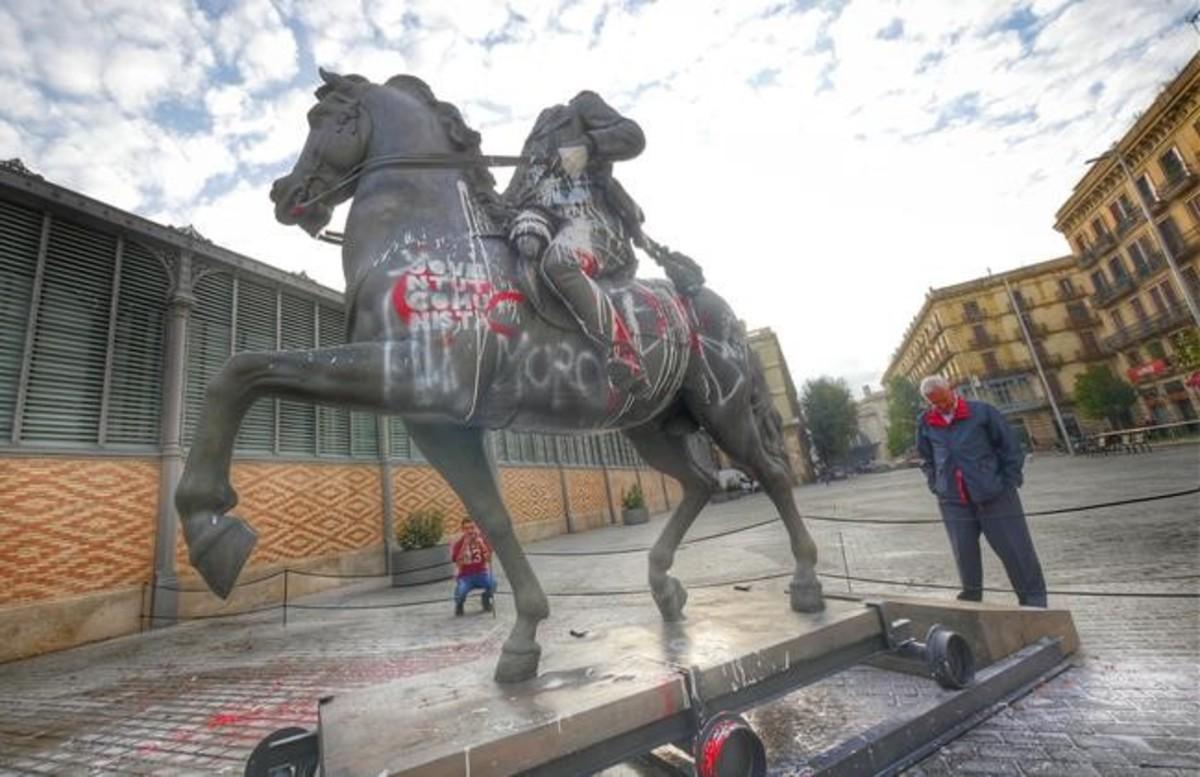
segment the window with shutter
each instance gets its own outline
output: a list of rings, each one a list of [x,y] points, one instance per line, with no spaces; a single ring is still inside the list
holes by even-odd
[[[162,397],[163,359],[165,321],[170,284],[166,269],[147,249],[128,239],[124,243],[118,294],[106,434],[106,445],[157,446],[159,442]]]
[[[279,401],[279,449],[281,453],[293,455],[314,455],[316,450],[316,408],[313,404],[284,400]],[[315,307],[311,300],[283,292],[281,302],[281,350],[307,350],[313,348],[316,342],[315,325]]]
[[[238,352],[247,351],[276,351],[276,290],[239,276],[237,287],[237,306],[234,350]],[[275,446],[275,398],[265,397],[257,400],[243,417],[235,445],[236,451],[248,453],[273,453]]]
[[[185,445],[191,444],[204,402],[207,385],[229,358],[231,351],[233,296],[233,280],[227,272],[213,272],[202,277],[193,289],[195,303],[191,311],[188,325],[185,403]]]
[[[375,414],[353,410],[350,414],[352,449],[352,456],[359,458],[375,458],[379,455],[378,444],[378,437]]]
[[[52,224],[47,253],[21,437],[26,441],[66,444],[97,444],[107,346],[116,237],[57,219]]]
[[[23,356],[43,220],[43,214],[0,199],[0,445],[11,441],[18,384]]]
[[[390,448],[389,455],[394,458],[405,459],[414,459],[412,442],[401,418],[392,415],[388,419],[389,426]]]
[[[349,456],[351,451],[349,410],[341,407],[319,406],[317,410],[319,435],[318,444],[318,453],[323,456]],[[321,305],[319,311],[319,347],[337,346],[345,343],[345,321],[343,312],[337,308]]]

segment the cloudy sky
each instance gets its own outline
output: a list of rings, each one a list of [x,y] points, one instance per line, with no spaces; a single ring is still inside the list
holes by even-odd
[[[276,224],[267,195],[271,180],[288,170],[302,144],[318,66],[381,80],[398,73],[418,74],[483,133],[485,152],[515,154],[539,109],[590,87],[643,126],[649,142],[643,156],[618,166],[617,174],[646,211],[648,233],[702,261],[711,285],[728,299],[750,327],[770,326],[779,333],[796,381],[825,374],[846,378],[853,387],[877,381],[927,289],[1067,253],[1066,242],[1052,230],[1053,214],[1084,171],[1083,161],[1107,148],[1196,50],[1200,36],[1187,18],[1200,8],[1191,0],[1021,0],[1017,2],[914,0],[624,0],[200,0],[196,2],[0,0],[0,159],[17,157],[50,180],[161,222],[194,226],[219,244],[342,289],[338,249]]]

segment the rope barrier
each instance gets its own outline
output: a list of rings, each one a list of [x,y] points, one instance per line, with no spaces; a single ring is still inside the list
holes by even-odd
[[[285,601],[278,604],[236,612],[189,616],[159,616],[142,614],[144,620],[190,621],[220,619],[256,614],[278,610],[368,610],[397,609],[433,605],[445,605],[449,600],[445,597],[432,599],[374,604],[298,604]],[[1053,589],[1046,592],[1046,596],[1153,599],[1200,599],[1200,592],[1108,592],[1084,590],[1063,590]],[[961,591],[960,584],[928,583],[849,575],[831,572],[817,572],[820,577],[895,587]],[[792,570],[737,579],[689,583],[689,589],[723,588],[792,577]],[[547,592],[547,598],[585,598],[642,595],[651,594],[649,588],[629,589]],[[1200,574],[1185,574],[1142,579],[1146,581],[1166,581],[1200,579]],[[992,593],[1017,594],[1015,589],[985,586],[980,591]],[[1064,585],[1088,585],[1105,584],[1104,581],[1064,581]],[[496,594],[513,596],[513,591],[497,589]],[[432,582],[417,585],[432,585]]]
[[[1171,492],[1069,507],[1060,507],[1023,513],[1028,517],[1046,516],[1124,506],[1200,494],[1200,486]],[[314,572],[287,567],[235,585],[234,589],[269,581],[284,574],[297,574],[302,577],[341,579],[363,579],[392,577],[387,573],[356,574],[352,573]],[[883,525],[920,525],[945,523],[941,518],[852,518],[837,516],[819,516],[815,514],[801,514],[805,520],[822,520],[834,523]],[[533,550],[525,555],[546,558],[577,558],[581,556],[599,556],[649,552],[649,547],[607,549],[605,550]],[[680,544],[679,550],[699,543],[736,534],[779,522],[779,517],[770,519],[696,538]],[[208,594],[209,589],[195,588],[180,588],[158,584],[157,589],[185,594]],[[414,568],[405,572],[420,572],[446,566],[444,561]],[[414,583],[395,587],[402,588],[426,583]],[[444,580],[431,580],[428,583],[444,582]],[[857,578],[850,577],[851,582],[857,582]],[[876,582],[865,578],[862,582]]]
[[[249,586],[275,578],[290,572],[295,575],[296,571],[285,568],[244,582],[237,583],[234,587],[239,588]],[[211,593],[210,588],[186,588],[170,586],[158,585],[153,587],[159,590],[169,591],[181,593]]]

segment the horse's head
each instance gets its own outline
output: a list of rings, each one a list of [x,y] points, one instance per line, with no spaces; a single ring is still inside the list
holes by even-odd
[[[270,195],[275,205],[276,220],[287,225],[299,224],[309,234],[316,235],[329,221],[335,206],[353,195],[354,186],[352,182],[332,191],[346,175],[365,159],[371,132],[371,118],[363,103],[364,92],[372,85],[360,76],[343,76],[321,69],[320,74],[324,83],[316,92],[317,104],[306,114],[310,130],[302,151],[292,172],[274,182]]]

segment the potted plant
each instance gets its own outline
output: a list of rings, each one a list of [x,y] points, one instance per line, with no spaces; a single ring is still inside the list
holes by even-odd
[[[640,483],[636,483],[626,491],[622,492],[622,521],[624,525],[632,525],[646,523],[649,517]]]
[[[391,551],[391,569],[394,586],[405,586],[451,579],[454,575],[454,569],[450,557],[450,546],[441,542],[444,535],[444,513],[436,507],[411,512],[397,531],[398,548]]]

